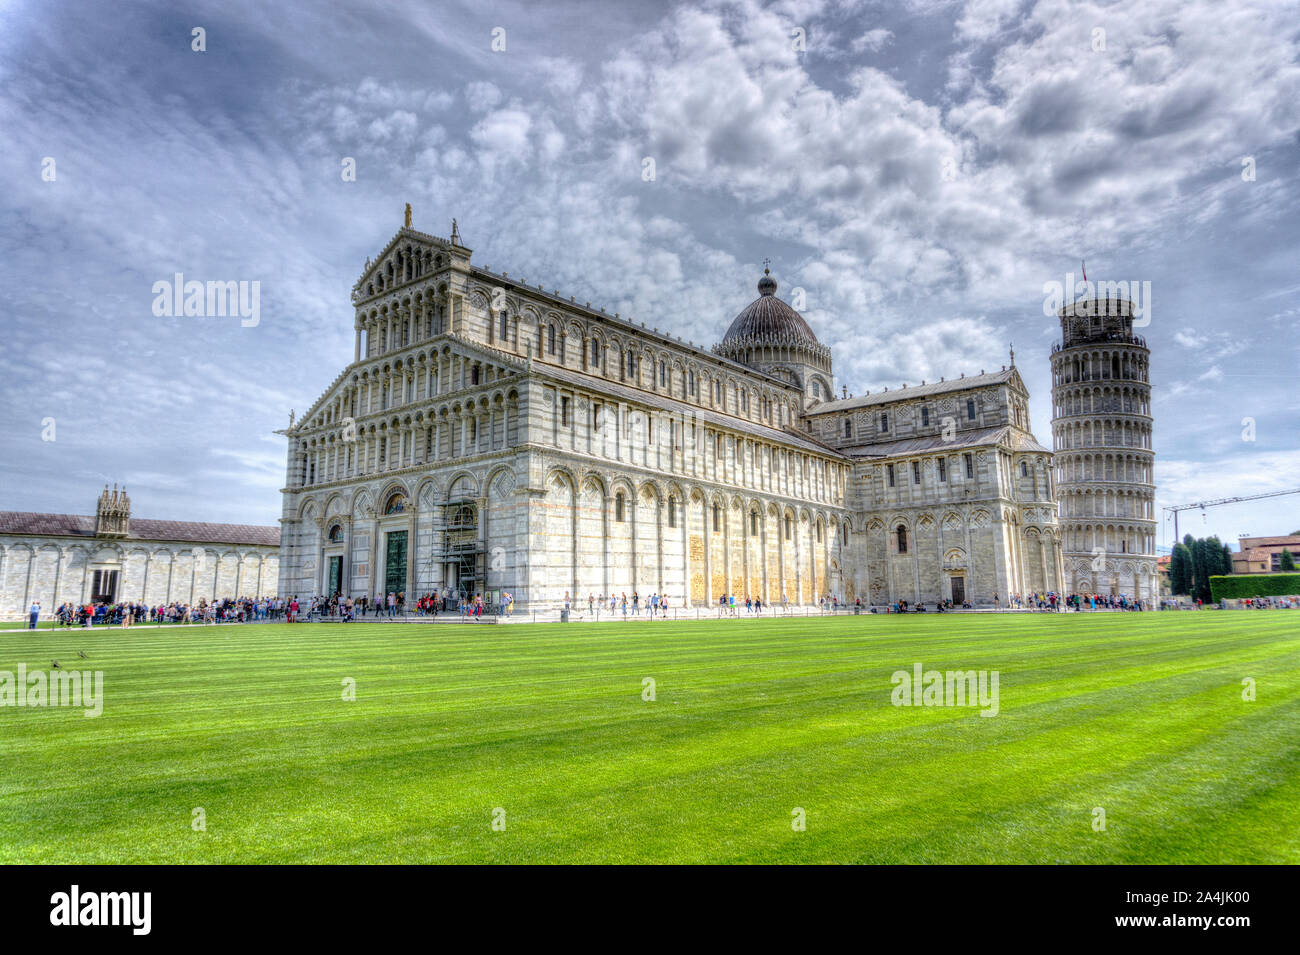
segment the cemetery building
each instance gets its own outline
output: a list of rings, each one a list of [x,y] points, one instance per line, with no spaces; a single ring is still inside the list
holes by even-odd
[[[131,602],[153,606],[239,596],[275,596],[279,572],[279,527],[132,518],[128,494],[115,486],[100,493],[94,515],[0,512],[0,616],[24,614],[33,601],[40,601],[43,615],[50,613],[66,601],[74,604]]]

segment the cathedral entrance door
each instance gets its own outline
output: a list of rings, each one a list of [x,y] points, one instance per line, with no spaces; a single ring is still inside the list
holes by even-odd
[[[342,575],[342,556],[332,556],[328,558],[328,583],[326,593],[328,595],[332,595],[341,591]]]
[[[959,605],[965,601],[965,596],[964,577],[958,576],[953,576],[950,578],[951,590],[951,599],[954,604]]]
[[[388,532],[386,540],[385,579],[384,594],[405,592],[407,571],[407,530]]]

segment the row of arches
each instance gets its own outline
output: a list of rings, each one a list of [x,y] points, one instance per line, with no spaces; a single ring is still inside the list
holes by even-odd
[[[152,605],[239,596],[256,597],[276,594],[279,554],[274,547],[255,548],[217,543],[106,544],[82,545],[22,540],[0,547],[0,611],[8,613],[24,611],[37,599],[46,613],[65,602],[86,603],[92,599],[94,571],[115,573],[115,602],[138,602]]]
[[[1057,420],[1053,422],[1054,449],[1059,452],[1089,448],[1138,448],[1151,449],[1152,426],[1150,419],[1106,418],[1077,421]]]
[[[408,294],[358,310],[354,323],[357,336],[357,357],[380,357],[441,335],[450,330],[450,302],[447,285],[441,284],[420,289]]]
[[[1124,595],[1144,600],[1151,600],[1159,596],[1155,561],[1116,559],[1112,556],[1071,558],[1066,560],[1067,592],[1083,594]]]
[[[1110,517],[1155,520],[1153,491],[1141,489],[1107,488],[1069,488],[1061,491],[1059,499],[1060,517],[1073,521],[1081,518]]]
[[[449,258],[446,254],[409,243],[394,248],[381,262],[368,279],[363,279],[365,284],[358,288],[356,297],[360,299],[373,297],[402,284],[422,278],[426,275],[440,271],[449,264]]]
[[[1087,482],[1112,482],[1138,484],[1154,484],[1153,457],[1148,454],[1126,453],[1103,453],[1083,451],[1079,452],[1060,452],[1054,457],[1060,494],[1067,493],[1069,484]]]
[[[1100,523],[1072,523],[1063,526],[1062,532],[1066,554],[1087,554],[1093,556],[1100,554],[1128,554],[1149,555],[1155,553],[1155,527],[1147,523],[1117,521]]]
[[[1070,383],[1106,380],[1127,380],[1148,383],[1149,379],[1149,355],[1145,348],[1125,344],[1108,347],[1100,345],[1084,350],[1075,347],[1067,351],[1058,351],[1052,356],[1053,387]]]
[[[296,448],[298,472],[291,476],[291,486],[309,486],[498,451],[517,445],[520,439],[520,415],[519,394],[516,388],[502,388],[426,407],[410,413],[356,424],[299,439]]]
[[[559,388],[545,391],[544,401],[547,413],[540,419],[548,425],[544,440],[561,449],[685,477],[835,504],[843,501],[850,467],[838,459],[756,434],[727,429],[725,419],[705,419],[692,413],[619,404],[578,389]]]
[[[664,592],[679,605],[684,601],[707,607],[723,595],[760,596],[767,602],[811,603],[837,585],[842,547],[849,532],[837,516],[805,506],[737,495],[717,489],[650,480],[637,482],[554,467],[546,477],[544,548],[534,594],[548,604],[558,604],[567,592],[581,600],[588,594]]]
[[[1053,390],[1053,418],[1081,415],[1095,415],[1109,413],[1135,414],[1149,416],[1151,412],[1149,387],[1126,387],[1068,386]]]
[[[444,345],[354,370],[340,388],[338,379],[331,388],[337,390],[334,396],[314,411],[300,426],[300,430],[327,427],[366,415],[486,384],[492,384],[518,375],[520,368],[478,356],[464,354]]]
[[[838,572],[838,552],[851,538],[848,524],[827,511],[685,483],[558,467],[548,470],[543,498],[517,495],[517,475],[506,465],[482,475],[460,470],[448,478],[394,479],[359,490],[306,498],[298,508],[293,548],[299,565],[315,554],[325,555],[335,543],[344,554],[348,534],[369,535],[372,528],[411,529],[420,549],[413,556],[411,584],[417,591],[448,583],[436,535],[425,532],[450,521],[450,511],[472,498],[484,551],[500,558],[486,562],[484,587],[510,589],[525,606],[555,607],[568,589],[570,596],[620,592],[667,593],[679,607],[687,596],[698,606],[725,593],[785,595],[793,603],[810,602],[828,586],[828,569]],[[384,580],[382,545],[376,538],[358,536],[369,557],[363,562],[369,588]]]

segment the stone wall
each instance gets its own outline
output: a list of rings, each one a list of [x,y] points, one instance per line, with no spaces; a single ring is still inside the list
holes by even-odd
[[[51,612],[64,602],[84,603],[90,601],[94,570],[118,571],[117,599],[154,605],[178,602],[196,603],[203,598],[243,596],[276,596],[280,557],[277,548],[216,543],[109,541],[75,541],[60,537],[8,536],[0,539],[0,615],[24,614],[32,601],[40,600],[43,612]]]

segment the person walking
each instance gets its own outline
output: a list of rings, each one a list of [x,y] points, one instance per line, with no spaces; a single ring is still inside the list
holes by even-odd
[[[29,625],[28,629],[36,630],[41,610],[41,606],[39,601],[34,601],[29,608]]]

